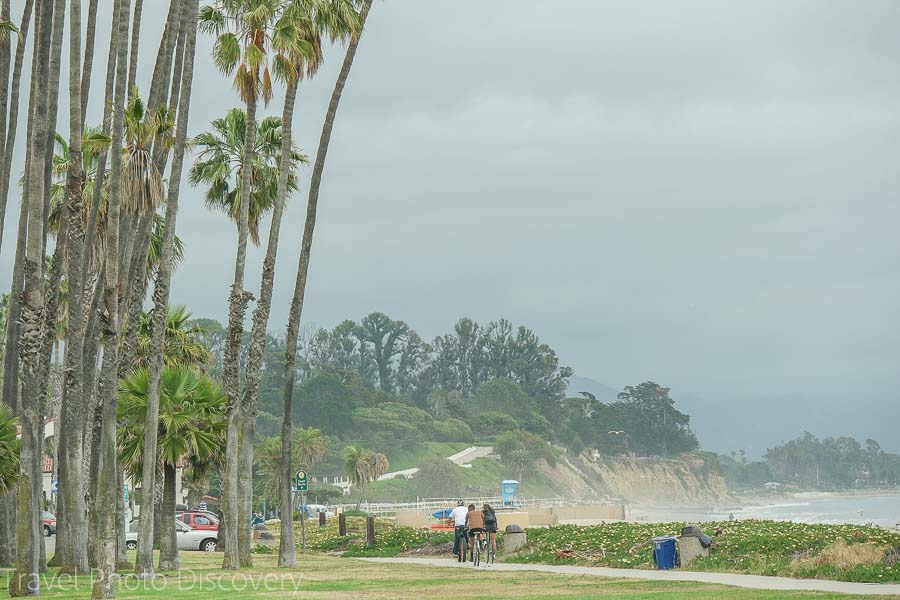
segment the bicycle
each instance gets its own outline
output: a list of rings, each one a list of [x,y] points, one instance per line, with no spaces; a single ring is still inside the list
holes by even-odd
[[[468,530],[464,529],[460,535],[459,546],[459,554],[457,557],[459,562],[467,562],[468,548]]]
[[[484,535],[484,530],[479,530],[474,533],[473,540],[473,548],[472,552],[473,556],[473,565],[478,567],[481,562],[481,557],[482,551],[487,551],[488,564],[493,564],[493,549],[491,548],[489,540]]]

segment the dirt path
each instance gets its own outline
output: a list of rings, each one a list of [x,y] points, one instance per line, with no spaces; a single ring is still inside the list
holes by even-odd
[[[446,458],[458,465],[462,465],[470,462],[474,460],[488,455],[493,451],[493,447],[471,446]],[[387,480],[399,477],[409,478],[415,475],[420,468],[417,467],[386,473],[378,478],[379,481]]]
[[[498,563],[489,567],[478,567],[479,570],[489,569],[500,571],[536,571],[549,573],[662,581],[689,581],[733,586],[752,589],[775,590],[815,591],[865,595],[895,596],[900,598],[900,584],[871,584],[808,579],[802,579],[723,573],[680,571],[664,571],[554,565],[506,563]],[[360,560],[456,568],[475,568],[467,564],[460,564],[451,559],[425,558],[367,558]]]

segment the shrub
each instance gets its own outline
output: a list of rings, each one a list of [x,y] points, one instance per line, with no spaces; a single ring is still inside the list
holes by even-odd
[[[471,442],[474,438],[472,430],[464,421],[457,419],[451,418],[444,421],[434,421],[434,433],[436,441],[449,442]]]
[[[499,435],[505,432],[518,430],[519,426],[515,418],[507,414],[498,412],[488,411],[475,416],[470,424],[473,431],[483,436],[490,436]]]

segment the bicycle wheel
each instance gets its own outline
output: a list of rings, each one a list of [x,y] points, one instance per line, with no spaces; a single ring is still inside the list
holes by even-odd
[[[458,557],[459,562],[466,562],[468,551],[467,545],[468,545],[468,535],[463,535],[460,539],[460,553]]]
[[[474,543],[473,548],[473,565],[477,567],[480,563],[481,545],[481,541],[477,538],[472,542]]]

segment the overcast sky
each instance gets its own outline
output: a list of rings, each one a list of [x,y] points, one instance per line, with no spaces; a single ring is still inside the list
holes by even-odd
[[[719,450],[745,449],[754,455],[807,429],[818,435],[848,434],[879,439],[884,447],[900,452],[900,296],[898,224],[900,220],[900,4],[894,1],[634,2],[503,0],[376,0],[339,112],[323,182],[304,321],[326,327],[377,309],[409,323],[426,339],[447,331],[461,315],[485,321],[504,317],[533,328],[576,373],[618,388],[650,379],[672,388],[678,406],[691,414],[704,447]],[[223,215],[206,211],[201,192],[184,184],[178,230],[188,249],[175,278],[172,299],[199,315],[225,320],[227,291],[233,272],[235,229]],[[305,211],[307,171],[285,214],[270,329],[281,330],[286,321]],[[199,48],[191,117],[192,135],[239,102],[237,95],[209,61],[210,39]],[[342,51],[334,47],[318,77],[302,86],[295,118],[300,146],[312,157]],[[164,0],[145,0],[139,80],[146,89],[165,17]],[[0,281],[8,289],[19,199],[12,193],[0,263]],[[98,43],[90,120],[99,121],[107,41]],[[262,253],[254,249],[248,260],[247,289],[257,290]],[[281,92],[268,111],[280,115]],[[22,2],[13,0],[13,15],[18,21]],[[64,107],[58,128],[67,131]]]

